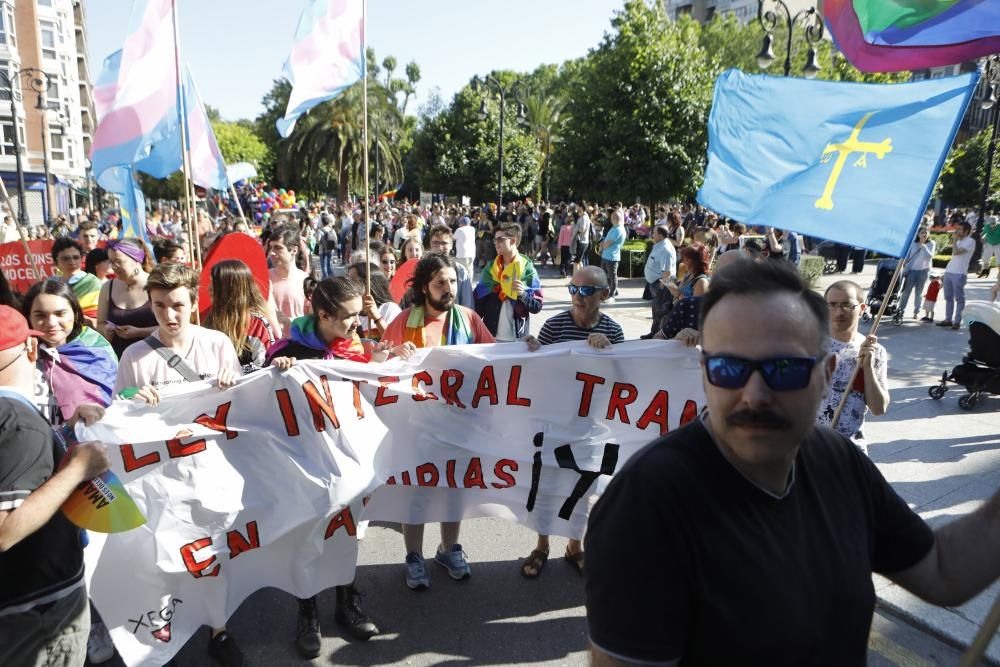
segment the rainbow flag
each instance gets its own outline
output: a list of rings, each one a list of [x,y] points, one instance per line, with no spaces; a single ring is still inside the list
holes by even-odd
[[[277,120],[277,131],[286,139],[291,133],[298,118],[315,106],[338,96],[347,88],[365,77],[366,60],[364,50],[364,0],[310,0],[299,20],[290,54],[284,66],[283,74],[293,86],[284,118]]]
[[[889,2],[885,0],[821,0],[821,11],[837,46],[855,67],[866,72],[886,72],[912,70],[956,64],[1000,52],[1000,0],[922,0],[918,2]]]

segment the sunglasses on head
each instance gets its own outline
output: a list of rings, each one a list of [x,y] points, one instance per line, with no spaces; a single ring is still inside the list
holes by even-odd
[[[571,284],[567,286],[569,293],[573,296],[579,294],[585,297],[589,297],[598,291],[605,288],[591,285],[578,286]]]
[[[813,368],[820,359],[813,357],[775,357],[759,360],[753,360],[735,356],[723,355],[714,355],[703,353],[704,366],[708,382],[714,386],[726,389],[738,389],[744,387],[754,371],[759,371],[767,386],[774,391],[794,391],[803,389],[808,386]]]

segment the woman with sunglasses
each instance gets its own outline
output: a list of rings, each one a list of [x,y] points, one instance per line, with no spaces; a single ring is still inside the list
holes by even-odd
[[[387,245],[380,254],[379,259],[379,264],[381,269],[387,280],[391,281],[395,274],[398,261],[395,251]]]
[[[117,357],[120,358],[125,349],[154,332],[158,327],[145,287],[149,272],[152,268],[152,262],[143,244],[134,238],[108,242],[107,246],[109,261],[116,277],[103,285],[99,296],[97,320],[97,328],[111,343]]]

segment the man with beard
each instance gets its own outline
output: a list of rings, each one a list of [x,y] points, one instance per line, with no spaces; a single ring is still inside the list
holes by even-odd
[[[840,433],[851,439],[867,454],[867,448],[862,431],[865,417],[869,410],[876,416],[886,413],[890,400],[887,384],[887,352],[874,336],[864,336],[858,332],[858,325],[865,306],[862,288],[854,281],[844,280],[830,284],[824,295],[829,312],[832,335],[828,351],[837,358],[837,365],[834,371],[829,392],[817,415],[817,424],[830,425],[859,361],[861,368],[849,390],[848,397],[835,429]]]
[[[588,622],[594,665],[864,665],[875,599],[871,573],[878,572],[932,604],[955,606],[974,596],[1000,575],[1000,493],[993,496],[983,507],[932,532],[887,483],[873,463],[847,438],[814,422],[814,415],[827,391],[837,360],[828,350],[829,326],[826,302],[806,286],[795,268],[785,262],[737,262],[717,273],[701,305],[702,365],[707,413],[634,454],[612,480],[591,513],[586,537]]]
[[[406,309],[389,324],[382,336],[382,341],[390,341],[394,345],[410,342],[418,348],[448,345],[491,343],[496,341],[481,318],[472,310],[456,303],[457,281],[455,259],[440,253],[432,252],[425,255],[419,260],[410,283],[414,306]],[[446,569],[450,577],[456,580],[467,579],[471,573],[462,546],[458,542],[461,522],[441,522],[441,541],[433,560]],[[406,552],[405,582],[412,590],[425,590],[431,585],[422,554],[424,524],[402,524]]]

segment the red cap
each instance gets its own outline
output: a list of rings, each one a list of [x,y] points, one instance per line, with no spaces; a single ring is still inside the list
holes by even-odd
[[[30,329],[26,320],[20,312],[6,305],[0,305],[0,350],[6,350],[23,343],[30,337],[42,337],[43,333]]]

